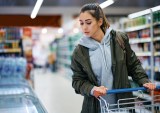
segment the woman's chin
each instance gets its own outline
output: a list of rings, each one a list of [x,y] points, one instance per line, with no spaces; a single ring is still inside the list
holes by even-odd
[[[87,37],[90,37],[90,35],[85,33],[84,35]]]

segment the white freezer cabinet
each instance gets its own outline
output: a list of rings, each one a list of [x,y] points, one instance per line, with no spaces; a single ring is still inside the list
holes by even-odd
[[[7,84],[16,85],[29,85],[29,84],[25,79],[13,77],[10,77],[6,78],[0,78],[0,85],[7,85],[5,84],[9,85]]]
[[[33,91],[33,90],[28,84],[25,80],[15,79],[11,78],[13,79],[0,79],[0,113],[47,113],[47,112],[42,104]]]
[[[47,112],[39,101],[39,99],[31,95],[21,94],[17,94],[15,95],[0,95],[0,113],[47,113]]]
[[[10,78],[6,78],[4,79],[0,79],[0,95],[10,95],[14,94],[12,95],[19,94],[24,94],[22,93],[26,94],[35,96],[35,95],[32,89],[29,85],[27,81],[23,79]]]
[[[30,87],[29,87],[25,85],[10,85],[12,84],[5,85],[1,85],[0,83],[0,96],[5,95],[11,95],[26,94],[31,95],[36,97],[36,96]]]

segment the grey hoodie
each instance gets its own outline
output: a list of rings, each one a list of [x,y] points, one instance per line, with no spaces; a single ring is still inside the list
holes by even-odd
[[[106,31],[105,35],[102,40],[101,43],[97,42],[97,41],[90,37],[84,37],[80,39],[79,44],[88,48],[89,48],[89,54],[92,68],[94,73],[97,78],[98,82],[99,85],[107,87],[108,89],[112,89],[113,85],[113,75],[111,69],[112,60],[111,59],[110,40],[111,36],[110,37],[111,28],[108,28]],[[115,95],[106,95],[104,97],[108,103],[112,104],[115,103],[116,97],[115,99]],[[91,92],[92,95],[93,93],[93,88]]]

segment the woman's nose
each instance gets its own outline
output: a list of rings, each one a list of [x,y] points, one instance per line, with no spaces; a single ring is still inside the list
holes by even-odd
[[[83,29],[84,32],[87,28],[87,26],[85,24],[82,29]]]

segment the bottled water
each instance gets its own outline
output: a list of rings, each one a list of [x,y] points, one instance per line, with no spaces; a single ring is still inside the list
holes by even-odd
[[[0,79],[2,75],[2,71],[4,59],[3,57],[0,57]]]
[[[27,64],[26,59],[22,58],[16,58],[16,60],[14,72],[14,77],[23,78],[25,77],[26,73],[26,66]]]
[[[5,58],[3,63],[1,73],[2,77],[11,77],[13,73],[13,67],[11,66],[13,66],[12,62],[12,58]]]

